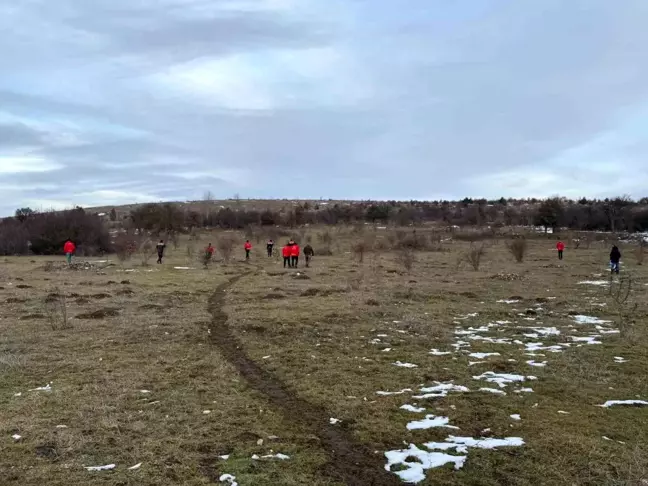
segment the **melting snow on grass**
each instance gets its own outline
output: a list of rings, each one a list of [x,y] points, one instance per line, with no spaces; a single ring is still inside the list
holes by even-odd
[[[609,284],[609,282],[605,280],[600,280],[602,281],[582,281],[577,283],[580,285],[593,285],[604,286]]]
[[[481,375],[477,376],[473,376],[473,379],[478,380],[484,380],[491,383],[496,383],[502,388],[506,387],[509,383],[522,382],[528,380],[535,380],[538,378],[534,376],[526,376],[514,374],[500,373],[490,372],[486,372]]]
[[[526,363],[531,366],[538,367],[544,367],[548,364],[547,363],[546,361],[541,362],[537,362],[533,360],[526,361]]]
[[[51,384],[52,383],[48,383],[48,384],[42,387],[38,387],[33,389],[28,390],[30,391],[41,391],[50,392],[52,391]]]
[[[480,388],[479,391],[487,392],[489,393],[501,395],[507,395],[507,393],[501,390],[493,388]]]
[[[498,300],[497,303],[513,304],[521,302],[519,301],[521,300],[508,299],[504,299],[502,300]]]
[[[399,408],[414,413],[421,413],[427,410],[423,407],[416,407],[412,405],[408,404],[404,404]]]
[[[643,406],[648,406],[648,402],[641,400],[611,400],[604,402],[600,407],[608,408],[614,406],[636,406],[634,407]]]
[[[603,320],[597,317],[590,316],[584,315],[575,315],[573,317],[576,322],[580,324],[607,324],[613,322],[608,320]]]
[[[422,430],[430,428],[439,427],[457,429],[459,428],[455,426],[449,425],[449,418],[440,416],[430,415],[426,415],[425,419],[420,420],[411,422],[407,424],[407,430]]]
[[[385,453],[388,462],[384,469],[391,472],[395,465],[405,469],[393,472],[401,478],[404,482],[417,483],[425,480],[425,470],[439,467],[449,464],[453,464],[455,470],[462,468],[467,460],[467,455],[455,455],[442,452],[428,452],[418,448],[415,444],[410,444],[409,449],[389,451]],[[502,439],[490,438],[475,439],[470,437],[460,437],[450,436],[443,442],[430,442],[423,445],[432,451],[453,451],[460,454],[467,454],[469,448],[494,449],[501,447],[516,447],[524,445],[523,439],[518,437],[510,437]]]
[[[376,394],[382,396],[400,395],[409,392],[413,392],[413,390],[408,388],[409,389],[403,389],[399,391],[394,392],[384,391],[377,391]]]
[[[425,480],[425,475],[424,471],[433,468],[437,468],[449,463],[454,464],[454,469],[460,469],[464,464],[467,456],[457,456],[436,452],[428,452],[420,449],[411,443],[409,449],[388,451],[384,453],[388,461],[385,469],[390,472],[395,465],[406,468],[395,472],[404,482],[413,483],[417,483]],[[416,459],[418,462],[411,462],[411,459]]]
[[[437,356],[448,355],[453,353],[449,351],[440,351],[437,349],[432,349],[429,353],[429,354]]]
[[[461,385],[456,385],[452,383],[438,383],[437,381],[437,385],[430,387],[424,387],[419,390],[424,394],[412,396],[417,399],[439,398],[446,397],[450,391],[463,392],[467,392],[471,391],[466,387]]]
[[[86,467],[84,468],[88,471],[100,471],[111,470],[115,468],[117,466],[114,464],[110,464],[101,466],[95,466]]]
[[[511,413],[510,418],[514,420],[519,421],[521,420],[521,416],[518,414],[512,414]]]
[[[417,368],[418,366],[418,365],[411,363],[404,363],[400,361],[398,361],[392,364],[399,367],[410,368]]]
[[[129,467],[128,470],[135,470],[139,469],[142,465],[142,463],[138,463],[133,466]]]
[[[489,353],[485,353],[473,352],[475,353],[471,353],[467,356],[473,357],[479,359],[483,359],[487,357],[494,356],[500,356],[500,353],[494,352]]]
[[[234,476],[230,474],[224,474],[219,477],[219,481],[222,483],[227,483],[231,486],[238,486],[235,476]]]
[[[617,363],[624,363],[628,361],[625,358],[617,356],[614,357],[614,362]]]

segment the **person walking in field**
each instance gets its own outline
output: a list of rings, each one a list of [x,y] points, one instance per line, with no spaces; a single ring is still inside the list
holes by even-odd
[[[211,261],[214,253],[214,248],[210,242],[206,248],[205,247],[204,260],[204,265],[206,269],[208,265]]]
[[[282,249],[283,263],[284,269],[287,266],[291,268],[292,267],[291,258],[291,246],[287,243]]]
[[[162,260],[164,255],[164,251],[166,246],[163,240],[160,240],[160,241],[156,246],[157,253],[158,257],[157,264],[162,264]]]
[[[565,244],[561,241],[558,241],[556,247],[558,252],[558,256],[559,260],[562,260],[563,258],[563,252],[565,248]]]
[[[65,254],[68,265],[70,265],[72,261],[72,257],[76,250],[76,246],[72,240],[68,239],[65,243],[63,247],[64,254]]]
[[[621,253],[617,246],[613,246],[610,255],[610,262],[611,272],[614,273],[619,274],[620,266]]]
[[[314,251],[311,245],[307,244],[303,249],[303,251],[305,258],[305,266],[309,268],[310,264],[311,259],[314,255]]]
[[[250,252],[252,248],[252,245],[250,241],[248,240],[247,239],[244,245],[245,253],[246,257],[246,261],[249,261],[250,257]]]
[[[300,252],[300,248],[298,244],[297,243],[293,243],[291,247],[291,263],[293,268],[297,268],[298,267],[298,263]]]
[[[268,257],[272,257],[274,246],[274,241],[271,239],[269,239],[266,244]]]

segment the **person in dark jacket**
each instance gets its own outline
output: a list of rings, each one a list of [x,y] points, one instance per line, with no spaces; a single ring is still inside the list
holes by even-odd
[[[309,267],[310,261],[312,257],[313,255],[314,257],[314,251],[311,245],[307,244],[303,249],[303,253],[305,257],[306,267]]]
[[[272,257],[274,245],[274,240],[270,239],[269,239],[266,244],[268,257]]]
[[[617,246],[613,246],[611,251],[610,254],[610,260],[611,272],[618,274],[620,265],[621,253]]]
[[[166,246],[163,240],[160,240],[160,241],[156,246],[157,253],[158,257],[157,263],[162,265],[162,260],[164,255],[164,251]]]

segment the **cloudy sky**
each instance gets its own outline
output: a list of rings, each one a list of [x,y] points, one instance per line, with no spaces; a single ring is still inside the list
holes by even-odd
[[[41,208],[201,198],[208,190],[218,197],[423,199],[485,197],[648,195],[648,4],[647,0],[256,0],[0,0],[0,214],[10,214],[18,206]]]

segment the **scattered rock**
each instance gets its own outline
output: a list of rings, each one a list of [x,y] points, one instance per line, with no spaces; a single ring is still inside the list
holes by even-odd
[[[21,284],[17,285],[16,284],[16,288],[21,289],[27,289],[34,288],[31,285]]]

